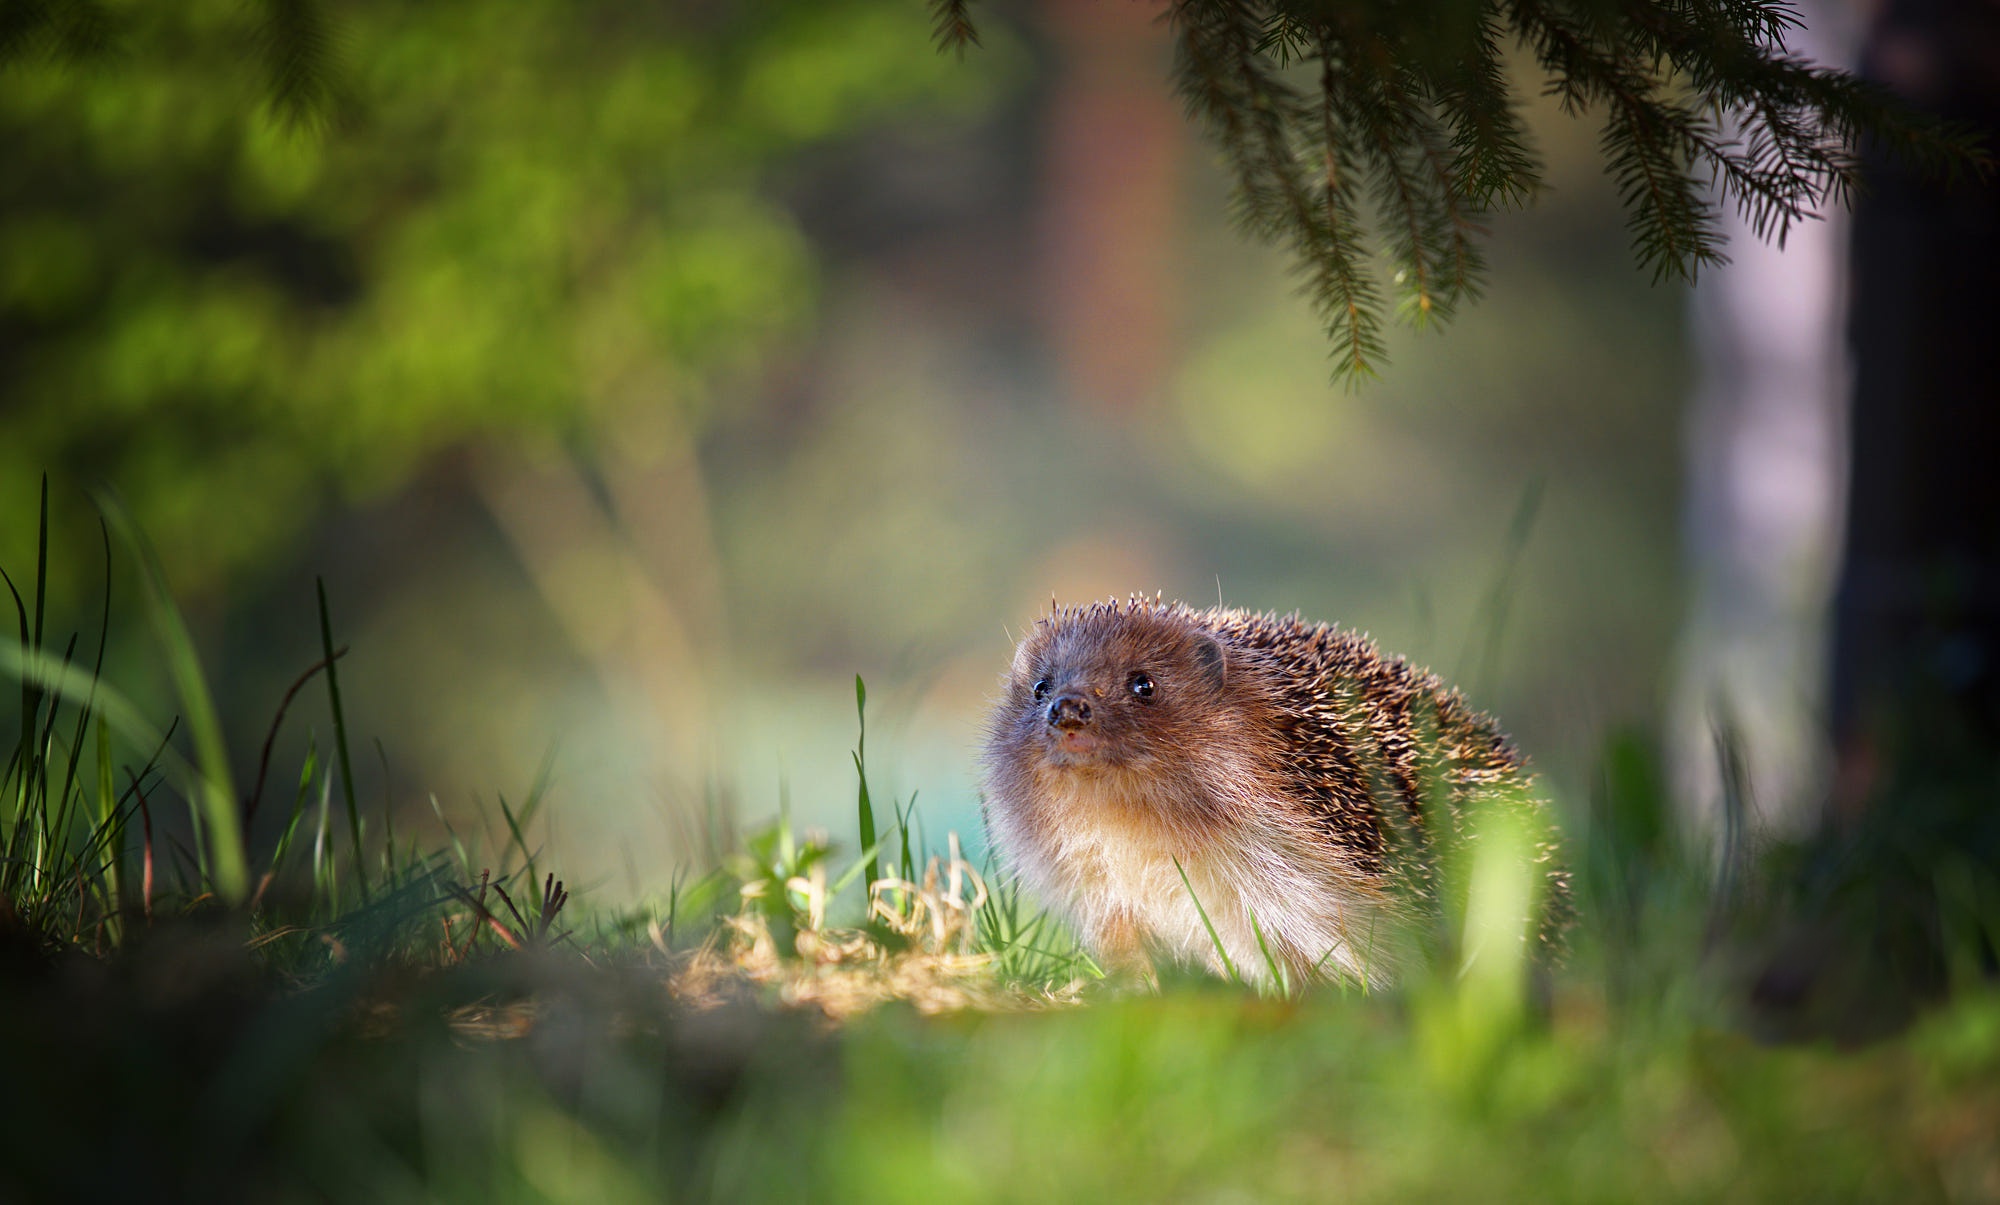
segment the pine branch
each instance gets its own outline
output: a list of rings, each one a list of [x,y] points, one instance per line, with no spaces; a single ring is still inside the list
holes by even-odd
[[[1313,231],[1325,248],[1323,255],[1305,257],[1312,278],[1310,292],[1316,308],[1326,322],[1335,347],[1335,377],[1352,383],[1374,374],[1373,363],[1385,355],[1380,330],[1378,293],[1371,276],[1361,269],[1362,245],[1356,211],[1356,183],[1362,176],[1336,110],[1337,76],[1334,57],[1322,52],[1320,121],[1321,125],[1323,177],[1318,208],[1322,218]]]
[[[970,13],[972,0],[930,0],[933,22],[933,40],[940,52],[951,51],[962,57],[968,47],[979,47],[980,39]]]
[[[1528,147],[1526,133],[1516,112],[1500,60],[1499,47],[1504,32],[1496,18],[1484,13],[1473,44],[1457,57],[1449,72],[1435,83],[1432,99],[1439,107],[1451,135],[1455,156],[1451,169],[1475,207],[1489,209],[1511,208],[1528,204],[1543,185],[1539,163]]]
[[[115,26],[111,15],[98,0],[0,0],[0,68],[24,59],[45,56],[65,61],[79,61],[106,54],[115,42]]]
[[[264,18],[257,37],[269,78],[269,104],[282,122],[295,129],[320,129],[333,120],[340,103],[334,37],[319,0],[263,0]]]
[[[325,11],[324,0],[260,0],[250,8],[257,21],[253,39],[257,60],[266,77],[265,100],[282,122],[295,128],[321,128],[336,118],[344,102],[335,29]],[[0,69],[33,57],[72,63],[105,58],[116,52],[179,54],[182,48],[167,44],[145,45],[138,34],[148,28],[123,6],[108,6],[100,0],[0,0]]]
[[[1476,293],[1484,266],[1472,238],[1482,231],[1473,214],[1479,207],[1454,169],[1439,116],[1418,95],[1426,81],[1379,43],[1348,75],[1341,89],[1372,138],[1371,157],[1377,168],[1381,206],[1401,227],[1394,241],[1405,298],[1398,311],[1416,327],[1451,317],[1460,299]]]
[[[1380,295],[1363,209],[1371,198],[1396,275],[1402,319],[1417,325],[1450,318],[1461,300],[1478,296],[1485,268],[1480,251],[1485,213],[1530,202],[1541,186],[1541,160],[1527,142],[1500,50],[1516,38],[1533,54],[1546,90],[1567,114],[1602,120],[1601,154],[1626,209],[1637,260],[1658,279],[1695,280],[1702,267],[1725,263],[1718,206],[1733,206],[1757,237],[1783,241],[1795,224],[1849,198],[1857,182],[1856,142],[1870,137],[1929,171],[1986,173],[1991,159],[1968,133],[1918,115],[1876,87],[1793,56],[1784,43],[1800,22],[1782,0],[1440,0],[1423,4],[1376,5],[1353,0],[1173,0],[1167,15],[1176,39],[1175,87],[1192,117],[1209,132],[1235,179],[1235,213],[1248,232],[1291,249],[1310,300],[1335,344],[1334,375],[1351,380],[1371,373],[1382,358]],[[1305,65],[1316,65],[1317,98],[1298,92]]]

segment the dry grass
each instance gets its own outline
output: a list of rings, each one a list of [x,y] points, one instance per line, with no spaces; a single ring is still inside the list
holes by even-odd
[[[672,989],[678,998],[697,1005],[721,1002],[744,980],[773,992],[784,1004],[815,1009],[836,1021],[897,1001],[928,1015],[962,1010],[1011,1011],[1065,1006],[1079,1002],[1082,981],[1038,989],[997,976],[993,953],[979,951],[978,915],[989,894],[981,874],[962,857],[955,834],[947,857],[931,857],[919,882],[891,875],[869,884],[867,914],[863,925],[842,927],[827,924],[829,893],[823,864],[783,884],[796,933],[783,944],[762,905],[770,880],[746,883],[741,890],[744,905],[673,974]]]

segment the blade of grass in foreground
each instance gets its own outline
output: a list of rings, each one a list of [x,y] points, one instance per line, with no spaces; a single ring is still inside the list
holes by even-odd
[[[553,743],[545,752],[525,799],[518,811],[509,804],[504,795],[497,795],[497,801],[507,828],[507,840],[497,843],[500,879],[505,879],[513,873],[509,868],[515,851],[520,855],[528,882],[533,883],[539,880],[536,848],[529,843],[526,834],[532,821],[542,805],[552,784],[553,769],[557,753]],[[490,821],[487,835],[491,838]]]
[[[105,576],[96,655],[91,674],[93,686],[101,679],[108,642],[111,593],[112,560],[109,529],[100,519],[100,531],[103,548]],[[94,712],[94,694],[78,710],[70,747],[69,765],[59,797],[67,802],[72,788],[76,783],[87,729]]]
[[[860,848],[874,851],[878,846],[872,803],[865,768],[865,708],[866,694],[864,680],[857,674],[855,681],[858,726],[857,748],[853,755],[858,781],[858,836]],[[870,878],[876,877],[871,871]]]
[[[1,785],[12,786],[6,793],[12,806],[0,811],[0,823],[7,823],[8,842],[0,851],[0,889],[12,894],[22,875],[38,873],[39,862],[32,849],[23,848],[25,842],[40,840],[43,830],[31,813],[39,794],[46,794],[46,774],[39,772],[37,729],[43,695],[38,684],[24,677],[21,681],[20,734]],[[41,639],[40,630],[47,535],[47,479],[45,473],[42,482],[41,524],[37,555],[38,573],[31,590],[35,598],[36,621],[31,625],[28,608],[11,576],[0,566],[0,578],[10,593],[18,619],[20,657],[33,659],[40,655]]]
[[[115,942],[122,930],[122,919],[116,914],[122,910],[124,902],[123,863],[125,824],[120,815],[116,791],[108,721],[93,712],[95,736],[95,776],[98,828],[107,834],[103,864],[106,871],[106,885],[111,903],[110,931]]]
[[[330,698],[339,773],[349,824],[354,870],[362,901],[366,903],[370,897],[348,740],[338,682],[328,605],[323,579],[316,578],[317,599],[327,680]]]
[[[1510,524],[1498,569],[1469,628],[1458,659],[1456,680],[1466,685],[1476,699],[1492,686],[1523,555],[1535,526],[1545,489],[1545,479],[1537,477],[1527,483]],[[1473,650],[1475,643],[1480,647],[1476,661]]]
[[[1249,918],[1258,947],[1273,985],[1279,995],[1283,996],[1290,995],[1291,990],[1285,967],[1273,956],[1254,910],[1249,910]]]
[[[240,819],[219,721],[184,620],[171,598],[157,556],[123,505],[109,493],[98,493],[96,501],[107,522],[139,564],[149,616],[162,643],[195,747],[199,772],[190,792],[205,838],[197,860],[219,896],[232,906],[242,903],[248,892],[249,880]]]
[[[1195,892],[1184,869],[1176,858],[1174,864],[1220,959],[1230,981],[1239,984],[1244,982],[1232,961],[1198,896]]]

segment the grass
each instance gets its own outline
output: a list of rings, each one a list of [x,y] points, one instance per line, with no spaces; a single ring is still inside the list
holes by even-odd
[[[1657,762],[1643,738],[1615,735],[1572,843],[1582,920],[1569,963],[1550,972],[1476,951],[1517,950],[1533,874],[1505,839],[1482,842],[1441,949],[1476,952],[1436,962],[1394,987],[1287,983],[1267,951],[1264,990],[1170,969],[1153,991],[1115,983],[999,875],[923,838],[914,801],[870,797],[864,737],[856,742],[856,842],[796,831],[787,815],[729,847],[717,865],[677,875],[655,905],[620,912],[568,897],[553,853],[533,844],[550,779],[547,764],[518,804],[499,796],[491,837],[440,824],[437,848],[418,848],[355,800],[331,609],[318,598],[323,657],[285,698],[326,690],[329,747],[310,745],[263,840],[245,822],[267,785],[238,797],[204,728],[215,714],[185,630],[162,588],[142,595],[189,722],[154,724],[103,678],[109,597],[88,641],[50,634],[43,537],[33,579],[6,579],[18,623],[0,662],[22,684],[17,734],[0,793],[0,1200],[436,1201],[1929,1200],[2000,1200],[2000,1029],[1991,820],[1961,802],[1990,757],[1953,776],[1890,785],[1914,808],[1897,823],[1729,864],[1730,906],[1718,909],[1706,860],[1674,841]],[[1818,982],[1916,986],[1930,993],[1861,1049],[1815,1041],[1773,1046],[1767,995],[1801,928],[1859,959],[1818,958]],[[143,543],[123,520],[106,523],[107,572],[117,543],[147,573]],[[1791,1012],[1783,1032],[1840,1032]]]

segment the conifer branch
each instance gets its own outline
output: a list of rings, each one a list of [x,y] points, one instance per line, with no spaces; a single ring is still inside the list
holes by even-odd
[[[103,54],[111,48],[115,36],[112,17],[99,0],[0,0],[0,68],[29,57],[46,56],[69,61],[83,60]]]
[[[320,128],[336,117],[343,101],[334,27],[326,14],[324,0],[260,0],[248,10],[257,20],[251,39],[265,76],[265,101],[282,122],[295,128]],[[138,15],[139,6],[108,6],[100,0],[0,0],[0,70],[25,59],[48,58],[71,63],[103,58],[115,51],[181,53],[179,46],[138,46],[147,27]]]
[[[319,0],[263,0],[264,17],[257,37],[269,80],[268,100],[281,122],[294,129],[318,129],[334,119],[340,102],[334,37]]]
[[[930,0],[933,22],[933,40],[940,52],[952,52],[962,57],[968,47],[980,46],[979,34],[971,18],[971,0]]]
[[[1325,320],[1335,347],[1335,377],[1353,382],[1374,373],[1372,362],[1383,354],[1376,292],[1372,277],[1359,267],[1361,240],[1355,201],[1356,181],[1362,177],[1334,106],[1338,90],[1334,58],[1322,53],[1320,112],[1324,177],[1319,203],[1326,253],[1312,269],[1315,278],[1310,291],[1315,307]],[[1304,262],[1315,264],[1309,254]]]
[[[1824,205],[1848,201],[1857,182],[1856,142],[1865,135],[1932,172],[1989,171],[1988,155],[1967,132],[1915,114],[1879,88],[1792,55],[1784,42],[1800,23],[1784,0],[1449,0],[1388,6],[1357,0],[1171,0],[1166,15],[1176,41],[1174,85],[1192,118],[1209,132],[1235,181],[1235,213],[1247,231],[1292,251],[1308,297],[1334,341],[1334,375],[1350,380],[1371,374],[1382,359],[1381,302],[1368,219],[1378,224],[1395,275],[1403,319],[1417,325],[1451,317],[1460,301],[1480,293],[1484,214],[1529,203],[1541,187],[1541,160],[1529,144],[1501,56],[1510,41],[1524,44],[1563,112],[1602,121],[1601,154],[1626,209],[1637,260],[1656,277],[1694,281],[1702,267],[1725,263],[1719,206],[1733,206],[1757,237],[1779,241]],[[968,40],[964,0],[932,0],[942,46]],[[1320,95],[1300,95],[1309,78]]]

